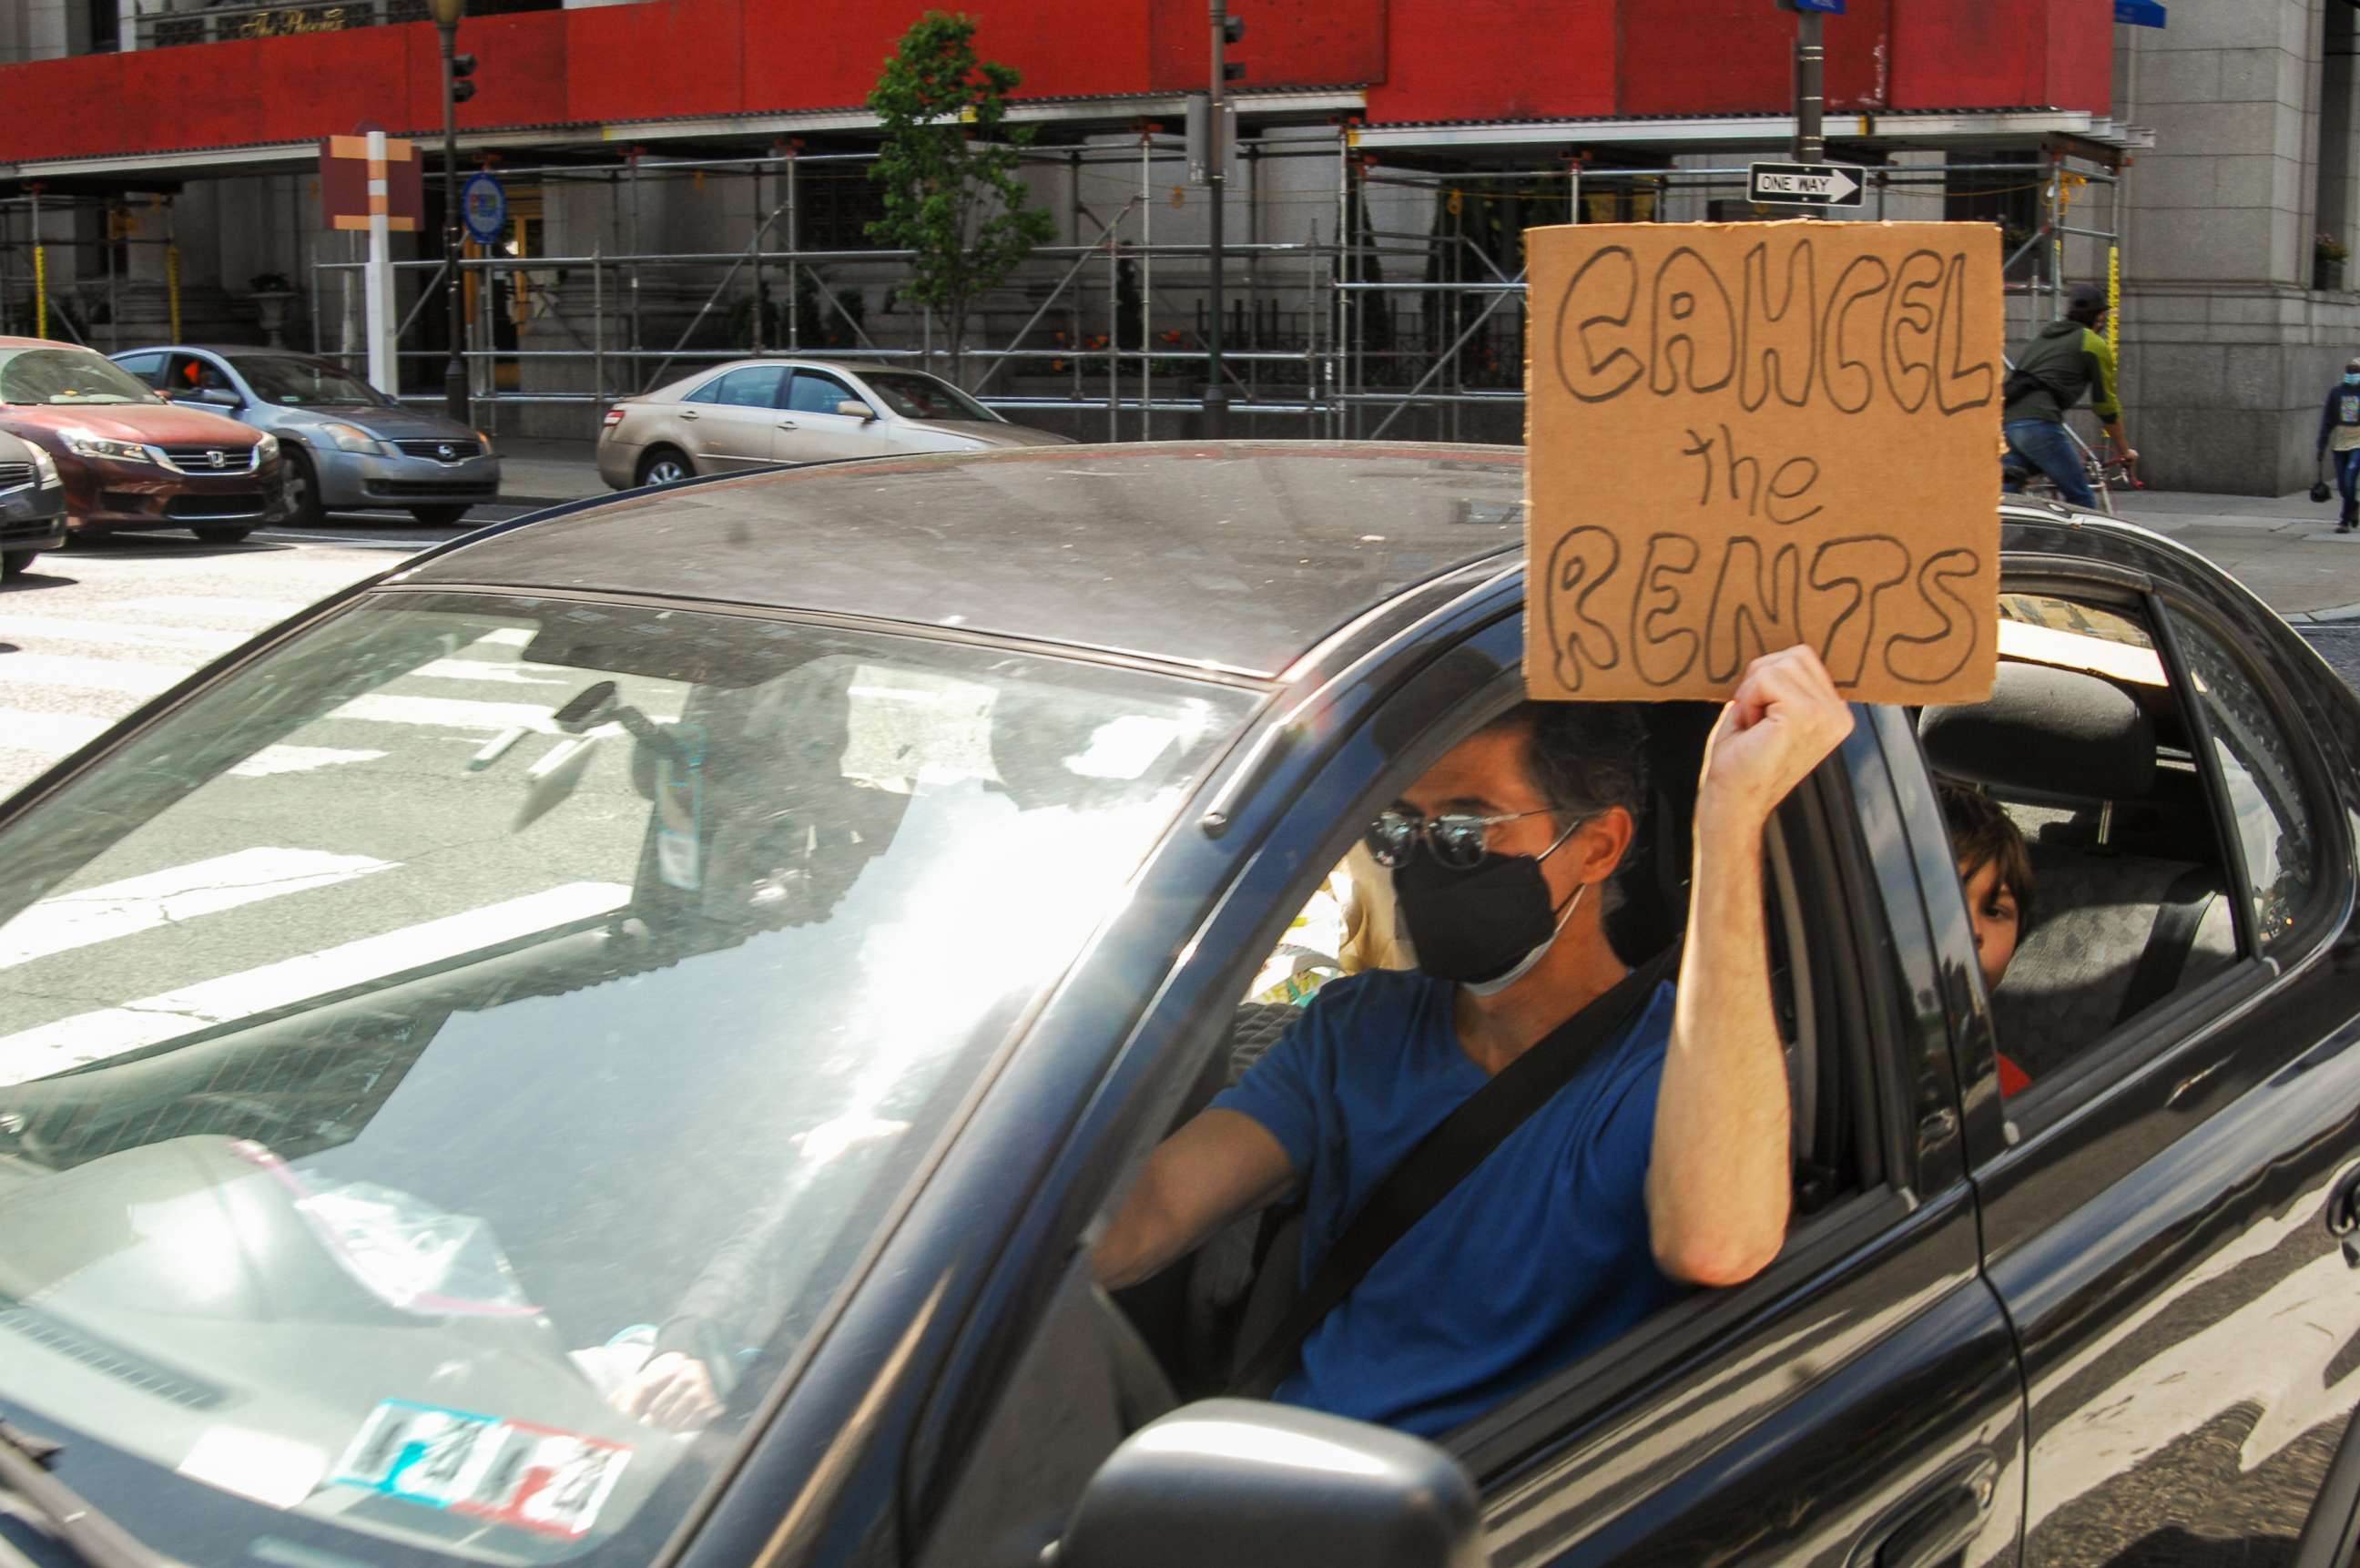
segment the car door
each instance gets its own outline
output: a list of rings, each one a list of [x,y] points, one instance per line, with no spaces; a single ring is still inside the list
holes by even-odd
[[[1928,899],[1960,992],[1950,997],[1967,1088],[1967,1150],[1983,1204],[1989,1273],[2020,1338],[2029,1399],[2026,1562],[2038,1565],[2286,1561],[2360,1389],[2360,1255],[2336,1245],[2360,1163],[2360,1005],[2345,916],[2353,895],[2349,818],[2328,781],[2353,763],[2324,750],[2355,729],[2354,702],[2276,620],[2208,568],[2138,543],[2101,567],[2082,547],[2046,527],[2023,539],[2055,554],[2014,558],[2002,604],[2038,623],[2024,645],[2066,666],[2072,639],[2092,639],[2125,678],[2166,683],[2149,799],[2104,802],[2099,839],[2077,839],[2074,816],[2045,825],[2034,839],[2038,910],[2013,968],[1990,994],[1963,956],[1963,914],[1953,900]],[[2092,905],[2085,887],[2131,888],[2130,867],[2158,851],[2198,862],[2221,914],[2175,939],[2165,902],[2124,893]],[[2081,991],[2135,964],[2134,992],[2162,953],[2184,949],[2178,981],[2086,1009]],[[2139,841],[2140,813],[2178,792],[2204,819],[2158,847]],[[2050,996],[2010,997],[2047,927]],[[2028,1086],[2002,1096],[1994,1048],[2035,1061]],[[1922,820],[1926,781],[1914,760],[1896,767]],[[2073,793],[2061,753],[2045,814]],[[2094,1015],[2094,1039],[2070,1021]]]
[[[729,370],[705,383],[684,398],[674,418],[686,439],[698,472],[708,473],[738,470],[771,463],[771,443],[789,367],[764,363]]]
[[[844,379],[828,372],[807,367],[795,368],[786,409],[778,421],[771,449],[774,461],[810,462],[884,455],[897,449],[882,433],[886,427],[878,419],[863,419],[836,412],[841,402],[867,400]]]
[[[1803,1213],[1780,1260],[1744,1287],[1696,1294],[1448,1440],[1484,1486],[1486,1544],[1492,1563],[2013,1562],[2021,1498],[2021,1381],[1999,1304],[1978,1273],[1973,1205],[1959,1146],[1959,1116],[1913,840],[1902,826],[1884,751],[1910,734],[1899,718],[1862,711],[1858,732],[1781,815],[1772,851],[1797,1042],[1812,1041],[1812,1120],[1842,1152],[1843,1169],[1819,1168],[1821,1133],[1806,1135],[1797,1172]],[[1311,780],[1297,782],[1284,744],[1215,810],[1242,814],[1255,793],[1298,792],[1142,1025],[1142,1039],[1196,1037],[1195,1052],[1167,1046],[1167,1078],[1199,1079],[1203,1054],[1225,1050],[1240,987],[1369,815],[1476,724],[1521,696],[1522,620],[1513,598],[1456,649],[1427,649],[1435,663],[1343,740]],[[1086,1463],[1068,1424],[1102,1357],[1076,1347],[1104,1339],[1078,1310],[1008,1356],[1019,1371],[978,1434],[965,1475],[912,1497],[922,1564],[1001,1562],[984,1543],[1052,1540]],[[1131,1126],[1160,1127],[1189,1103],[1175,1081]],[[1305,740],[1333,727],[1306,704],[1287,728]],[[1168,1370],[1177,1359],[1128,1301]]]

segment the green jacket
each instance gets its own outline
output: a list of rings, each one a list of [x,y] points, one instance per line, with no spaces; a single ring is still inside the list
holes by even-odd
[[[2088,394],[2098,417],[2110,422],[2121,418],[2115,386],[2115,361],[2112,347],[2102,334],[2070,319],[2052,322],[2016,356],[2016,368],[2038,379],[2039,387],[2006,403],[2002,416],[2006,420],[2035,420],[2062,423],[2066,411]]]

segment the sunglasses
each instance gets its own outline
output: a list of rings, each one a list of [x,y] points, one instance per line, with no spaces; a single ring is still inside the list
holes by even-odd
[[[1442,864],[1455,870],[1472,869],[1489,853],[1488,832],[1493,827],[1534,817],[1553,815],[1549,809],[1490,816],[1447,813],[1431,817],[1400,807],[1390,807],[1382,812],[1364,832],[1364,841],[1380,867],[1397,869],[1407,861],[1416,843],[1423,840],[1430,853]],[[1590,817],[1584,817],[1572,823],[1550,848],[1554,850]]]

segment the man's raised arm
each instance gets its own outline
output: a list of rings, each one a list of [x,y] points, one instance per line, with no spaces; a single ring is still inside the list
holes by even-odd
[[[1788,793],[1851,732],[1852,715],[1815,652],[1800,646],[1764,656],[1750,665],[1708,742],[1695,818],[1691,905],[1671,1038],[1658,1098],[1646,1189],[1652,1250],[1666,1275],[1690,1283],[1725,1287],[1743,1281],[1769,1265],[1783,1245],[1791,1196],[1788,1085],[1773,1006],[1764,914],[1763,838],[1771,815]]]

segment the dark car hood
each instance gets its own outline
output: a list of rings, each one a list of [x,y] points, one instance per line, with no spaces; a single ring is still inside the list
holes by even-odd
[[[0,428],[20,435],[32,432],[51,434],[68,429],[82,429],[102,438],[156,444],[219,446],[226,450],[245,451],[259,442],[260,433],[220,414],[172,404],[97,404],[76,406],[9,404],[0,407]]]

